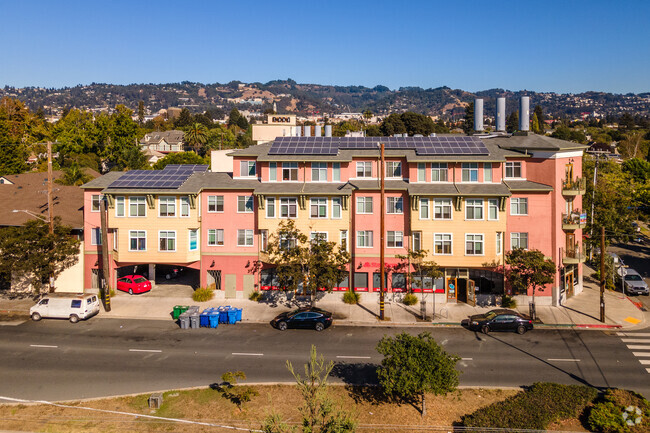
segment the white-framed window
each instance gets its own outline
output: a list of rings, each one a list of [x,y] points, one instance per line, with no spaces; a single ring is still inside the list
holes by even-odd
[[[527,198],[516,198],[512,197],[511,200],[511,215],[528,215]]]
[[[483,165],[484,173],[484,177],[483,181],[486,182],[492,182],[493,177],[492,174],[492,163],[484,163]]]
[[[508,178],[521,178],[521,162],[506,162],[505,165],[505,177]]]
[[[431,170],[432,176],[432,182],[448,182],[448,163],[432,163],[432,172]]]
[[[180,217],[189,217],[190,215],[190,202],[189,197],[185,196],[181,196],[183,197],[180,197]]]
[[[401,197],[387,197],[387,205],[386,210],[387,214],[403,214],[403,198]]]
[[[327,181],[327,163],[323,162],[311,162],[311,180],[314,182],[323,182]]]
[[[466,255],[484,255],[484,251],[483,244],[484,243],[483,234],[465,234],[466,251]]]
[[[387,231],[387,248],[402,248],[403,246],[403,232],[401,231]]]
[[[256,165],[255,161],[240,161],[240,177],[256,177]]]
[[[277,181],[277,163],[275,162],[270,162],[269,165],[269,181]]]
[[[501,232],[496,232],[496,254],[498,255],[502,254],[503,248],[503,233]]]
[[[159,199],[159,217],[176,217],[176,197],[164,197],[160,196]]]
[[[427,198],[420,198],[419,207],[419,218],[422,219],[429,219],[430,217],[429,208],[429,204],[430,200]]]
[[[462,163],[462,182],[478,182],[478,163]]]
[[[211,195],[209,196],[208,197],[208,212],[211,213],[224,212],[224,196],[220,195]]]
[[[208,232],[208,246],[223,246],[224,244],[224,230],[222,229],[209,229]]]
[[[348,249],[348,230],[340,230],[340,245],[341,250],[343,250],[347,251]]]
[[[119,242],[118,233],[118,229],[112,229],[113,239],[113,248],[116,252],[118,249]]]
[[[276,216],[276,201],[274,197],[267,197],[266,200],[266,217],[269,218],[275,218]]]
[[[356,174],[357,178],[368,178],[372,177],[372,163],[368,161],[358,161],[360,162],[356,162]]]
[[[310,241],[313,242],[317,240],[317,239],[326,242],[328,241],[328,232],[324,232],[318,231],[320,232],[310,232]]]
[[[238,196],[238,208],[237,212],[240,213],[252,213],[254,209],[253,202],[253,196]]]
[[[334,197],[330,200],[332,200],[332,218],[335,219],[341,219],[342,217],[342,210],[341,197]]]
[[[414,231],[416,232],[412,232],[412,247],[413,251],[420,251],[422,248],[421,238],[422,236],[422,232],[418,231]]]
[[[282,197],[280,200],[280,218],[297,218],[297,199],[294,197]]]
[[[321,219],[327,218],[327,198],[310,198],[310,218]]]
[[[452,255],[452,233],[434,233],[434,255]]]
[[[515,249],[519,248],[524,249],[528,249],[528,233],[522,232],[514,232],[512,233],[511,234],[511,249]]]
[[[452,220],[452,199],[445,198],[445,199],[439,198],[434,200],[434,220]]]
[[[239,229],[237,233],[237,245],[240,246],[253,246],[253,230],[245,229]]]
[[[386,177],[389,178],[398,178],[402,177],[402,172],[401,168],[402,166],[400,161],[387,161],[386,164]]]
[[[130,196],[129,199],[129,217],[146,217],[146,198],[143,196]]]
[[[118,217],[125,217],[126,215],[126,210],[125,197],[123,196],[117,196],[115,199],[115,216]]]
[[[332,164],[333,174],[333,182],[340,182],[341,180],[341,164],[337,162],[336,162]]]
[[[466,220],[484,220],[483,213],[483,199],[465,199],[466,209]]]
[[[97,194],[98,195],[92,195],[91,200],[91,212],[99,212],[101,208],[100,206],[101,200],[101,195]]]
[[[418,163],[417,166],[417,178],[418,182],[425,182],[426,180],[426,163]]]
[[[295,248],[296,246],[296,239],[294,238],[290,238],[285,235],[280,235],[279,242],[280,249],[286,250],[287,249]]]
[[[92,228],[91,231],[91,245],[102,245],[101,232],[101,228]]]
[[[373,212],[373,199],[372,197],[368,197],[358,196],[357,199],[357,213],[360,214],[372,214]]]
[[[371,248],[373,245],[373,231],[369,231],[365,230],[367,231],[357,231],[357,247],[362,248]]]
[[[499,218],[499,200],[497,199],[488,199],[488,220],[498,220]]]
[[[288,162],[290,163],[284,162],[286,163],[282,163],[282,181],[298,181],[298,162]]]
[[[129,251],[146,251],[147,249],[146,235],[146,231],[134,230],[129,231]]]
[[[197,251],[198,249],[198,229],[189,229],[188,233],[189,245],[189,251]]]
[[[265,230],[260,230],[260,247],[261,251],[267,251],[268,245],[268,230],[264,229]]]
[[[172,252],[176,251],[176,231],[159,231],[159,251],[163,251]]]

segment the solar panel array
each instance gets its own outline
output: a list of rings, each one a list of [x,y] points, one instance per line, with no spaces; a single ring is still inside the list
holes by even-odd
[[[438,136],[434,137],[280,137],[275,139],[269,151],[269,155],[337,155],[340,150],[365,149],[378,149],[380,143],[384,143],[386,149],[406,149],[413,150],[419,155],[485,155],[489,153],[485,145],[478,137],[470,136]]]
[[[162,170],[132,170],[125,173],[118,179],[111,183],[108,188],[124,188],[147,189],[175,189],[179,187],[195,172],[205,172],[209,169],[207,165],[173,165],[169,164]]]

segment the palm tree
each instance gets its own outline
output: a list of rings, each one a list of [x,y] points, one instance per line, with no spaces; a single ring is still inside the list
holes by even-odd
[[[63,169],[63,176],[55,181],[58,183],[65,185],[72,185],[79,186],[93,179],[93,177],[85,172],[83,168],[78,165],[79,164],[74,163],[70,167]]]
[[[190,126],[184,136],[184,140],[188,146],[194,147],[194,151],[198,153],[198,148],[207,142],[207,135],[208,131],[206,126],[201,123],[195,123]]]

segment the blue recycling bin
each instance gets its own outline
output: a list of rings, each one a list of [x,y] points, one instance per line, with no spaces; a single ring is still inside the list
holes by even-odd
[[[219,324],[219,313],[217,312],[213,312],[208,315],[209,320],[209,324],[210,328],[217,328]]]
[[[237,316],[236,314],[236,319],[237,321],[241,321],[242,319],[242,308],[236,308]]]
[[[232,308],[230,309],[229,309],[227,313],[228,317],[228,324],[236,324],[237,318],[237,313],[236,309]]]
[[[219,315],[219,323],[228,323],[228,313],[229,309],[224,307],[219,307],[218,311]]]
[[[209,312],[205,311],[203,311],[200,316],[200,327],[209,327]]]

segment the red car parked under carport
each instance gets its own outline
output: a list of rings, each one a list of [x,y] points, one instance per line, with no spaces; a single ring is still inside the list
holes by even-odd
[[[137,294],[147,292],[151,290],[151,283],[147,279],[140,275],[129,275],[119,278],[117,281],[117,289],[126,292],[130,294]]]

